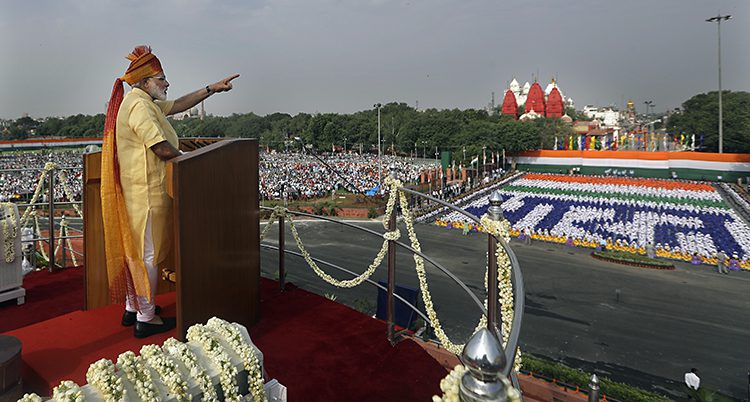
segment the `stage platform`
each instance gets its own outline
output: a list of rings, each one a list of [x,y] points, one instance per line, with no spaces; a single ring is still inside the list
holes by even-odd
[[[386,339],[386,325],[347,307],[290,285],[284,293],[279,291],[277,282],[261,279],[261,321],[249,330],[254,343],[264,352],[267,373],[288,387],[289,401],[402,401],[430,400],[432,395],[439,394],[439,383],[447,371],[421,347],[411,340],[403,341],[392,347]],[[175,333],[160,334],[141,340],[132,337],[132,329],[120,326],[122,307],[114,305],[90,311],[75,311],[5,333],[21,339],[22,349],[24,391],[47,395],[62,380],[69,379],[84,385],[86,370],[91,363],[101,358],[115,360],[119,354],[127,350],[138,351],[143,344],[160,344]],[[166,316],[175,314],[175,293],[169,293],[156,297]]]

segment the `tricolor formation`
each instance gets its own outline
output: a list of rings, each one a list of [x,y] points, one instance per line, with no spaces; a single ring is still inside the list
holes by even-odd
[[[716,190],[707,183],[640,178],[589,176],[574,176],[530,173],[500,189],[504,214],[511,225],[511,234],[515,236],[531,235],[535,239],[572,245],[623,250],[644,254],[649,244],[655,248],[657,255],[699,263],[715,264],[718,252],[722,251],[732,259],[734,268],[750,269],[750,227],[724,201]],[[438,225],[454,228],[462,228],[469,223],[458,214],[452,212],[437,219]],[[461,206],[478,217],[485,213],[489,206],[488,195]]]

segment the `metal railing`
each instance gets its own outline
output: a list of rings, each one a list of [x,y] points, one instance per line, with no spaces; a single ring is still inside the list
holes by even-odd
[[[446,275],[454,282],[471,298],[483,315],[487,317],[487,327],[491,329],[489,338],[481,331],[475,334],[465,347],[461,360],[469,369],[466,375],[472,377],[475,387],[482,388],[487,384],[486,379],[493,381],[501,375],[510,378],[515,388],[520,389],[516,374],[513,370],[513,365],[516,355],[525,302],[524,295],[524,284],[520,266],[514,252],[504,240],[488,233],[488,256],[494,256],[498,247],[502,248],[509,258],[511,266],[511,275],[514,291],[514,314],[506,346],[503,351],[501,340],[502,321],[499,316],[498,297],[499,293],[497,263],[495,258],[488,258],[488,284],[487,295],[488,305],[486,309],[477,297],[459,278],[438,262],[421,252],[399,241],[386,239],[384,234],[361,226],[327,217],[296,211],[286,210],[291,214],[331,222],[374,235],[388,241],[387,275],[388,281],[385,288],[368,279],[367,282],[387,292],[387,311],[386,316],[387,338],[393,345],[396,341],[394,314],[394,300],[398,299],[425,320],[426,326],[431,322],[417,307],[406,302],[394,292],[396,280],[396,246],[419,256]],[[285,249],[285,218],[279,216],[278,247],[262,244],[264,248],[278,250],[279,254],[278,274],[280,287],[284,290],[286,271],[284,254],[302,257],[302,254]],[[470,367],[476,367],[473,353],[478,356],[488,352],[487,348],[500,351],[499,363],[489,368],[490,371],[497,370],[494,375],[488,374],[480,369],[474,370]],[[397,190],[411,195],[424,198],[460,213],[479,224],[481,220],[472,214],[452,204],[414,190],[402,187]],[[491,198],[490,218],[497,221],[504,219],[500,205],[501,201],[499,194],[494,194]],[[388,232],[396,230],[397,208],[395,205],[387,227]],[[328,262],[313,258],[313,260],[356,277],[356,273]],[[466,400],[497,400],[490,398],[472,399],[468,396]],[[270,211],[274,208],[261,206],[261,209]],[[482,341],[474,341],[478,337],[482,337]],[[493,382],[493,386],[502,388],[502,384],[498,386]],[[475,345],[472,350],[469,345]]]
[[[49,251],[48,256],[48,268],[50,272],[66,265],[66,257],[68,251],[77,255],[83,256],[84,254],[66,246],[66,240],[83,238],[83,231],[76,228],[68,227],[67,229],[79,232],[82,235],[66,236],[55,236],[56,225],[55,224],[55,211],[60,209],[59,206],[64,205],[82,205],[83,201],[56,201],[55,195],[56,172],[63,170],[81,170],[83,167],[69,167],[56,167],[48,170],[46,180],[43,184],[46,188],[44,193],[47,197],[47,202],[20,202],[15,204],[20,208],[29,208],[46,207],[48,220],[47,225],[48,235],[45,237],[39,233],[34,238],[27,240],[36,244],[40,242],[48,244]],[[24,168],[22,169],[6,169],[0,170],[0,173],[42,172],[46,169],[40,168]],[[61,265],[56,264],[55,241],[62,240],[60,247],[61,255]],[[34,252],[31,257],[31,262],[35,265]]]

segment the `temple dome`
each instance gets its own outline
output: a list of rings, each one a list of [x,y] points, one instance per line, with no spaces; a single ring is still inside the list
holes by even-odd
[[[543,116],[545,115],[545,97],[541,87],[538,82],[534,82],[529,89],[528,96],[525,103],[525,110],[528,111],[534,110],[534,111]]]
[[[510,115],[517,119],[518,119],[518,106],[516,102],[516,97],[513,91],[510,89],[506,91],[501,108],[501,113],[505,115]]]
[[[548,97],[546,107],[546,117],[551,118],[556,117],[558,118],[563,116],[565,109],[563,99],[559,91],[556,87],[553,87]]]
[[[516,94],[520,93],[520,85],[516,79],[514,77],[509,86],[509,88],[512,92]]]

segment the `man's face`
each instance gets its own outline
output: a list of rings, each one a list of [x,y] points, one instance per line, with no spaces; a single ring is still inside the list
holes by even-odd
[[[169,87],[169,83],[164,74],[159,75],[147,78],[143,89],[154,99],[162,100],[166,100],[167,96],[167,88]]]

